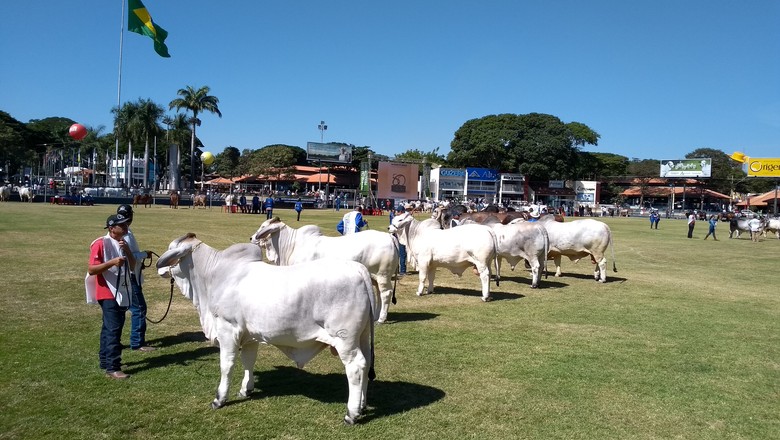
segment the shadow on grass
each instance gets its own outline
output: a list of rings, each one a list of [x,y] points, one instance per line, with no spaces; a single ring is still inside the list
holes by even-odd
[[[151,345],[159,347],[168,347],[184,343],[197,342],[206,342],[207,339],[201,330],[196,332],[182,332],[175,335],[164,336],[164,337],[147,340],[148,345]]]
[[[149,353],[141,353],[141,359],[122,363],[127,367],[126,372],[131,373],[136,373],[147,370],[172,365],[186,365],[192,361],[213,355],[219,353],[219,347],[202,345],[192,350],[186,350],[167,353],[163,349]],[[203,332],[182,332],[177,334],[148,340],[147,343],[160,349],[186,343],[202,343],[207,341]],[[125,352],[130,352],[129,348],[125,348]]]
[[[344,374],[313,374],[297,368],[285,366],[275,366],[274,370],[255,372],[256,388],[248,399],[262,399],[272,397],[298,395],[325,403],[342,403],[346,406],[347,386]],[[365,415],[360,419],[363,423],[373,419],[401,413],[432,404],[445,396],[444,391],[428,386],[405,382],[382,381],[378,379],[368,383],[368,408]],[[241,403],[241,400],[229,400],[226,405]]]
[[[562,272],[560,279],[573,278],[594,281],[592,282],[597,282],[592,274],[574,273],[570,273]],[[606,282],[606,284],[613,283],[621,283],[627,281],[627,278],[618,277],[611,275],[615,272],[608,272]],[[549,278],[550,279],[555,279],[553,270]],[[544,280],[544,278],[541,279]]]
[[[158,351],[144,354],[142,359],[123,363],[127,368],[122,370],[130,374],[138,373],[147,370],[170,366],[171,365],[178,365],[187,366],[189,362],[217,354],[219,353],[219,347],[206,346],[190,350],[181,351],[173,353],[166,353]]]
[[[452,295],[469,296],[478,298],[482,297],[481,291],[472,289],[465,289],[443,286],[436,286],[432,295]],[[514,294],[492,291],[490,293],[493,301],[512,300],[524,298],[525,296],[521,294]],[[495,285],[493,284],[490,289],[496,289]],[[427,294],[422,296],[427,296]]]
[[[434,319],[440,315],[433,313],[409,312],[394,312],[391,310],[388,315],[387,321],[381,325],[391,324],[395,323],[406,322],[410,322],[425,321]]]

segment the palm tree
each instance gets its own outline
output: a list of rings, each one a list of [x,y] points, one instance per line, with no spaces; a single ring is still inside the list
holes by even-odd
[[[149,148],[150,138],[158,135],[162,131],[158,123],[164,114],[164,108],[158,104],[149,99],[140,99],[137,103],[137,111],[132,125],[135,132],[136,130],[145,143],[144,154],[144,163],[143,184],[144,188],[148,187],[148,172]],[[155,168],[157,168],[157,162],[155,157]]]
[[[178,113],[173,116],[165,115],[162,121],[166,126],[166,141],[169,145],[168,150],[169,163],[175,160],[176,166],[168,169],[168,174],[170,189],[175,190],[179,190],[180,171],[181,161],[181,151],[180,146],[184,144],[191,136],[191,132],[190,128],[191,122],[187,115],[182,113]],[[171,159],[171,145],[177,145],[177,156]]]
[[[126,102],[120,108],[115,107],[111,110],[114,115],[115,135],[117,138],[117,151],[115,152],[116,158],[114,159],[119,159],[118,144],[122,141],[128,141],[128,152],[125,164],[125,175],[127,188],[132,184],[132,141],[138,139],[137,133],[134,129],[137,119],[137,114],[139,111],[138,103],[132,102]]]
[[[193,114],[192,121],[190,167],[190,180],[191,188],[194,188],[194,183],[196,126],[201,125],[197,114],[207,111],[216,114],[221,118],[222,115],[218,107],[219,100],[217,97],[209,95],[210,89],[207,85],[196,90],[191,86],[187,86],[186,88],[177,90],[179,97],[173,100],[169,103],[169,109],[183,109],[191,111]]]

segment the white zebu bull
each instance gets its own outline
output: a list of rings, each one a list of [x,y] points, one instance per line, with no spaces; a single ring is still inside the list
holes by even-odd
[[[172,276],[182,293],[193,302],[199,313],[202,327],[207,338],[219,343],[221,379],[211,407],[218,408],[224,405],[227,399],[230,372],[240,348],[244,374],[240,394],[245,397],[254,389],[253,372],[259,342],[276,346],[301,368],[327,346],[337,353],[345,367],[349,388],[347,411],[344,421],[349,424],[354,423],[366,406],[367,381],[374,378],[373,363],[375,301],[368,272],[361,264],[349,261],[319,261],[284,267],[276,267],[260,261],[261,251],[258,247],[247,243],[232,246],[224,251],[218,251],[204,244],[191,233],[172,242],[157,262],[158,274]]]
[[[730,220],[729,225],[730,233],[728,238],[733,238],[735,231],[737,238],[740,238],[742,232],[746,232],[750,236],[751,229],[749,223],[752,219],[741,217],[743,218],[734,219]],[[767,223],[765,218],[760,218],[760,224],[759,231],[763,231],[765,228]]]
[[[589,255],[596,266],[594,277],[598,282],[606,283],[606,268],[607,262],[606,255],[608,247],[612,247],[613,271],[617,273],[614,254],[614,246],[610,228],[603,222],[591,219],[584,219],[563,223],[555,221],[552,215],[548,215],[541,218],[537,223],[544,226],[547,230],[549,241],[549,251],[548,258],[553,259],[556,269],[555,277],[561,277],[561,256],[565,255],[571,260],[578,260]]]
[[[257,232],[250,237],[250,242],[265,247],[267,259],[277,265],[285,266],[302,262],[322,259],[355,261],[364,265],[376,283],[381,301],[381,309],[377,321],[381,323],[386,320],[390,303],[394,295],[392,279],[398,268],[399,262],[399,249],[397,240],[390,234],[372,230],[366,230],[359,233],[335,237],[324,236],[317,225],[307,225],[297,229],[288,226],[277,217],[263,222]]]
[[[10,198],[11,188],[9,185],[4,185],[0,186],[0,201],[5,202],[9,201]]]
[[[34,194],[32,188],[28,187],[18,187],[18,193],[20,197],[20,201],[24,202],[28,202],[32,203],[34,200]]]
[[[764,228],[764,237],[766,237],[767,233],[770,232],[774,233],[779,240],[780,238],[780,218],[771,218],[766,220],[766,224]]]
[[[537,288],[541,277],[541,273],[546,271],[546,263],[549,250],[549,239],[546,229],[536,222],[528,222],[518,219],[506,225],[499,223],[490,224],[496,234],[498,255],[507,260],[513,270],[520,261],[527,260],[531,270],[532,281],[531,288]],[[499,258],[499,269],[501,262],[501,258]]]
[[[466,225],[446,230],[438,229],[438,226],[432,227],[421,226],[422,222],[417,221],[409,212],[395,216],[389,228],[390,233],[400,232],[399,241],[407,246],[408,255],[413,255],[419,270],[419,283],[416,295],[422,295],[425,288],[425,281],[428,280],[427,293],[433,293],[436,267],[447,267],[452,273],[460,276],[467,268],[475,267],[479,275],[482,287],[482,301],[490,301],[490,264],[496,264],[496,284],[499,285],[500,273],[498,268],[496,235],[490,227],[479,225]],[[433,219],[431,224],[436,224]]]

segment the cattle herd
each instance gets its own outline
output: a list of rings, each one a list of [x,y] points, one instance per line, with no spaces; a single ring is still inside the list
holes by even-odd
[[[416,295],[434,293],[436,268],[443,267],[460,276],[470,268],[481,280],[481,300],[491,301],[491,283],[500,284],[501,260],[506,260],[513,271],[520,262],[530,271],[530,288],[539,287],[549,259],[555,263],[555,276],[561,277],[561,258],[565,256],[572,260],[589,259],[594,268],[594,279],[603,284],[607,279],[607,253],[611,254],[612,270],[617,273],[613,238],[610,228],[603,222],[592,219],[566,221],[553,215],[530,216],[526,213],[499,212],[471,213],[437,207],[429,219],[418,221],[411,211],[394,216],[387,233],[373,230],[337,237],[325,236],[316,224],[293,229],[276,217],[263,222],[247,243],[237,244],[221,251],[211,248],[191,233],[175,239],[157,262],[158,273],[173,280],[198,311],[202,329],[209,340],[219,345],[221,377],[212,407],[219,408],[226,404],[230,372],[238,355],[244,372],[239,395],[248,396],[254,388],[253,371],[259,343],[274,345],[301,368],[326,347],[343,362],[349,389],[345,423],[354,424],[365,410],[368,380],[374,380],[374,326],[387,320],[390,303],[394,304],[401,243],[406,247],[408,264],[417,268],[419,281]],[[780,219],[761,219],[763,231],[772,231],[780,240]],[[735,219],[731,221],[731,234],[751,229],[746,221]],[[179,193],[171,193],[171,207],[177,207]],[[8,200],[5,189],[1,199]]]
[[[490,286],[493,281],[499,286],[501,260],[506,259],[513,270],[522,260],[531,273],[530,287],[538,287],[548,259],[553,259],[559,277],[561,255],[576,260],[589,256],[594,264],[594,279],[606,282],[606,256],[608,248],[612,247],[613,270],[616,271],[611,231],[606,224],[592,219],[558,222],[553,216],[527,221],[523,218],[462,217],[444,227],[441,213],[421,222],[408,212],[393,217],[387,232],[369,230],[338,237],[325,236],[317,225],[292,228],[276,217],[263,222],[247,243],[237,244],[222,251],[211,248],[191,233],[174,240],[157,262],[158,273],[173,280],[198,311],[202,328],[207,338],[220,346],[220,380],[212,407],[218,409],[226,403],[230,373],[236,358],[240,356],[244,374],[239,394],[246,397],[254,389],[253,370],[259,342],[274,345],[301,367],[326,348],[339,357],[345,368],[349,390],[345,423],[354,424],[365,410],[367,385],[374,377],[374,326],[387,320],[390,304],[395,302],[395,284],[399,268],[399,244],[405,244],[410,265],[416,266],[419,276],[417,295],[433,293],[436,268],[443,267],[459,275],[470,269],[480,278],[482,301],[491,301]]]

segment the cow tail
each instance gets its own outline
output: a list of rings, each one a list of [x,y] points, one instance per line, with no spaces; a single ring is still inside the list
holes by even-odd
[[[400,260],[399,264],[396,269],[396,274],[393,286],[391,301],[394,306],[397,302],[396,295],[396,289],[399,276],[400,272]],[[393,243],[395,248],[396,254],[400,256],[400,243],[398,239],[395,235],[392,235],[393,239]]]
[[[618,272],[617,268],[616,267],[616,262],[615,258],[614,245],[613,236],[610,229],[610,245],[612,254],[613,268],[613,272]]]
[[[378,316],[380,311],[376,299],[374,292],[372,281],[367,269],[361,265],[364,274],[364,286],[367,293],[368,291],[368,297],[370,306],[368,311],[370,336],[370,360],[368,378],[373,381],[376,377],[374,369],[374,359],[375,353],[374,348],[375,340],[374,336],[375,330],[375,321]]]
[[[496,286],[499,287],[500,277],[500,272],[499,259],[500,257],[498,253],[498,244],[497,237],[494,230],[489,227],[489,231],[494,245],[494,263],[496,271]]]
[[[549,235],[545,227],[541,226],[540,229],[544,238],[544,255],[542,263],[543,267],[542,269],[546,280],[548,277],[548,266],[549,244]]]
[[[369,380],[372,381],[376,378],[376,375],[374,367],[375,363],[375,348],[374,350],[375,342],[374,336],[375,332],[375,325],[374,321],[373,316],[371,316],[370,323],[370,352],[371,360],[369,365],[369,369],[368,376]],[[372,295],[373,297],[373,290]]]

